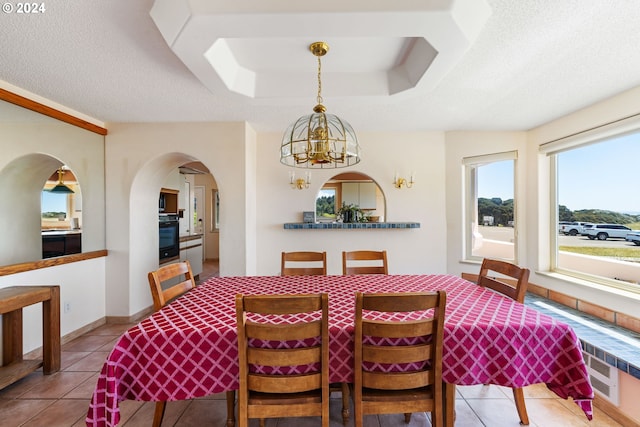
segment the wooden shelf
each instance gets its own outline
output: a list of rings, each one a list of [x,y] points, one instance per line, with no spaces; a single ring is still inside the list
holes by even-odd
[[[0,389],[24,377],[42,366],[44,374],[48,375],[60,371],[61,359],[60,328],[60,288],[57,284],[49,286],[14,286],[0,289],[0,313],[2,317],[2,356],[3,364],[0,368]],[[23,360],[23,308],[37,303],[42,303],[43,335],[43,360]]]

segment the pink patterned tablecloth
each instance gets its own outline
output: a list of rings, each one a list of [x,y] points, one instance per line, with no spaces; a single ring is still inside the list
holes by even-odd
[[[461,385],[492,384],[515,387],[544,383],[561,398],[572,397],[591,420],[593,393],[578,339],[571,327],[551,317],[457,277],[448,275],[370,275],[364,276],[267,276],[212,278],[130,329],[121,336],[107,358],[96,385],[86,420],[87,426],[115,426],[120,421],[119,402],[127,399],[147,401],[164,401],[188,399],[238,389],[238,363],[235,306],[235,294],[306,293],[328,292],[330,325],[330,382],[352,382],[353,370],[352,344],[355,292],[407,292],[444,290],[448,293],[443,352],[443,377],[445,382]]]

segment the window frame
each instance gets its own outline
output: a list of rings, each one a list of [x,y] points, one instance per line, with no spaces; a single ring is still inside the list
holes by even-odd
[[[558,234],[557,229],[559,210],[558,154],[568,151],[581,148],[598,143],[632,134],[640,134],[640,114],[630,116],[601,125],[596,126],[581,132],[547,142],[539,146],[539,154],[548,159],[549,163],[549,199],[550,207],[549,211],[550,217],[549,238],[549,273],[573,279],[583,280],[587,282],[605,286],[614,290],[622,290],[631,292],[636,295],[640,294],[640,290],[637,285],[580,271],[572,270],[558,266],[559,250]]]
[[[463,176],[464,174],[463,187],[463,260],[466,262],[481,262],[483,257],[477,255],[473,255],[473,241],[474,219],[475,225],[479,225],[478,210],[477,211],[478,197],[477,190],[478,179],[477,175],[478,167],[496,162],[507,161],[513,161],[513,216],[514,220],[513,235],[513,259],[494,257],[518,264],[518,231],[521,221],[518,221],[518,187],[517,183],[518,169],[518,153],[516,149],[508,151],[467,157],[462,158]]]

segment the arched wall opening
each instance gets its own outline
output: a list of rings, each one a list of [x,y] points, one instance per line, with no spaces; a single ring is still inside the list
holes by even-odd
[[[201,162],[198,158],[182,153],[175,152],[163,154],[150,160],[140,168],[133,180],[129,197],[130,211],[130,225],[129,236],[130,282],[129,297],[133,307],[139,306],[144,307],[150,306],[152,302],[147,279],[148,272],[157,269],[159,265],[158,250],[159,246],[158,227],[158,197],[161,189],[171,174],[177,172],[179,167],[185,164],[193,162]],[[208,211],[204,217],[211,216]],[[206,210],[212,207],[206,205]],[[181,192],[178,198],[183,197]]]
[[[3,202],[4,209],[0,209],[0,233],[3,237],[0,241],[0,265],[9,265],[19,263],[38,261],[43,258],[43,235],[42,208],[41,204],[43,188],[47,181],[56,170],[67,163],[63,160],[47,154],[39,153],[34,153],[16,158],[7,164],[0,172],[0,198]],[[88,227],[88,233],[82,232],[83,248],[104,248],[104,235],[97,231],[103,229],[104,225],[95,228],[95,221],[101,218],[91,218],[89,215],[88,220],[90,226],[93,221],[94,225]],[[59,221],[60,229],[68,228],[71,232],[70,220],[65,216],[64,221]],[[80,178],[78,178],[77,193],[80,186]],[[54,256],[61,256],[65,253],[58,253]]]

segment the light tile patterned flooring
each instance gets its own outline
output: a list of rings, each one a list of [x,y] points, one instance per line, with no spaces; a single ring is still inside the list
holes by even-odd
[[[68,343],[63,346],[61,371],[52,375],[44,376],[38,371],[0,391],[0,427],[26,426],[33,427],[58,427],[83,426],[89,402],[100,370],[106,357],[121,333],[132,325],[104,325]],[[456,413],[456,427],[518,427],[519,422],[510,390],[496,386],[457,387]],[[623,427],[601,411],[595,409],[594,420],[589,423],[584,415],[571,400],[565,401],[548,391],[543,384],[525,387],[526,402],[532,426],[543,427],[590,426],[595,427]],[[226,418],[225,393],[217,395],[188,401],[172,402],[168,403],[163,426],[190,427],[212,426],[224,427]],[[129,401],[121,402],[121,426],[127,427],[150,426],[153,416],[154,403]],[[365,427],[406,427],[402,415],[365,416]],[[267,419],[267,427],[303,427],[320,426],[318,418]],[[338,394],[331,403],[331,427],[341,427],[341,401]],[[424,426],[431,427],[428,414],[413,414],[410,427]],[[251,426],[257,426],[257,420],[252,420]],[[352,418],[346,426],[353,426]]]

